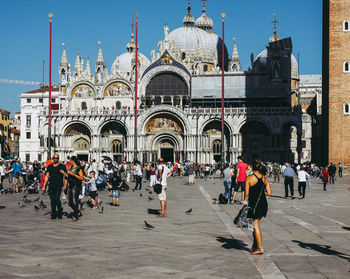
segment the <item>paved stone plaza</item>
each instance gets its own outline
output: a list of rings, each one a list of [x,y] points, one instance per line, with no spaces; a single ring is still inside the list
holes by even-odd
[[[147,191],[122,193],[120,208],[113,208],[109,205],[110,199],[105,192],[100,192],[100,196],[104,201],[105,212],[99,215],[98,210],[86,208],[83,212],[83,217],[75,224],[69,219],[51,221],[46,214],[50,209],[42,209],[35,213],[33,202],[23,208],[19,208],[17,201],[22,201],[22,194],[0,195],[0,278],[191,278],[350,278],[350,219],[349,214],[350,178],[339,179],[335,185],[330,185],[327,192],[322,191],[321,181],[314,178],[312,192],[308,188],[305,200],[285,200],[283,183],[272,183],[272,197],[268,198],[269,206],[268,216],[262,222],[264,256],[252,256],[248,253],[251,243],[251,232],[235,228],[232,222],[241,206],[237,204],[223,205],[213,204],[213,200],[224,190],[220,179],[198,180],[194,186],[189,187],[184,183],[187,179],[176,178],[169,181],[168,196],[168,216],[164,218],[156,218],[159,203],[154,194],[150,195],[154,200],[149,201]],[[144,220],[155,226],[154,230],[144,230]],[[190,208],[194,209],[191,215],[184,214]],[[38,195],[28,195],[29,200],[33,200]],[[49,205],[49,198],[44,195],[44,202]],[[63,210],[70,211],[66,203]]]

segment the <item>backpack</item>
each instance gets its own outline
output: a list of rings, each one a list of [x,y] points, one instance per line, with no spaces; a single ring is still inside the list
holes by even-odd
[[[217,200],[219,200],[219,204],[227,204],[228,202],[228,201],[227,197],[223,194],[222,193],[219,195],[219,199]]]

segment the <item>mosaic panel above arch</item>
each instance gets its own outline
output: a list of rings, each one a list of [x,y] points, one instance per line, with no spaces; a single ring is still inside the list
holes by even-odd
[[[79,84],[81,85],[77,85],[72,91],[72,95],[71,93],[72,98],[86,98],[95,97],[95,92],[93,88],[90,85],[86,84]]]
[[[148,134],[155,134],[163,132],[167,132],[177,134],[183,134],[183,130],[182,125],[175,120],[176,119],[171,119],[171,117],[164,116],[164,117],[160,116],[156,116],[156,117],[151,118],[147,123],[145,127],[145,132]]]
[[[128,96],[132,94],[131,88],[129,86],[122,82],[117,81],[112,83],[107,86],[104,92],[104,96],[106,97],[108,96],[112,97],[119,96]]]

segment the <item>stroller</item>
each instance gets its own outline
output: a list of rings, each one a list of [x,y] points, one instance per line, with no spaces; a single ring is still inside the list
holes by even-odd
[[[27,180],[26,184],[24,188],[23,194],[36,194],[40,192],[40,188],[41,188],[39,181],[37,177],[33,177],[33,180]]]

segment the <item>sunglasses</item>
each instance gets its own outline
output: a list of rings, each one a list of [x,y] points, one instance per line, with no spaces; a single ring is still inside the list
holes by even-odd
[[[53,157],[53,159],[59,159],[59,157]]]

